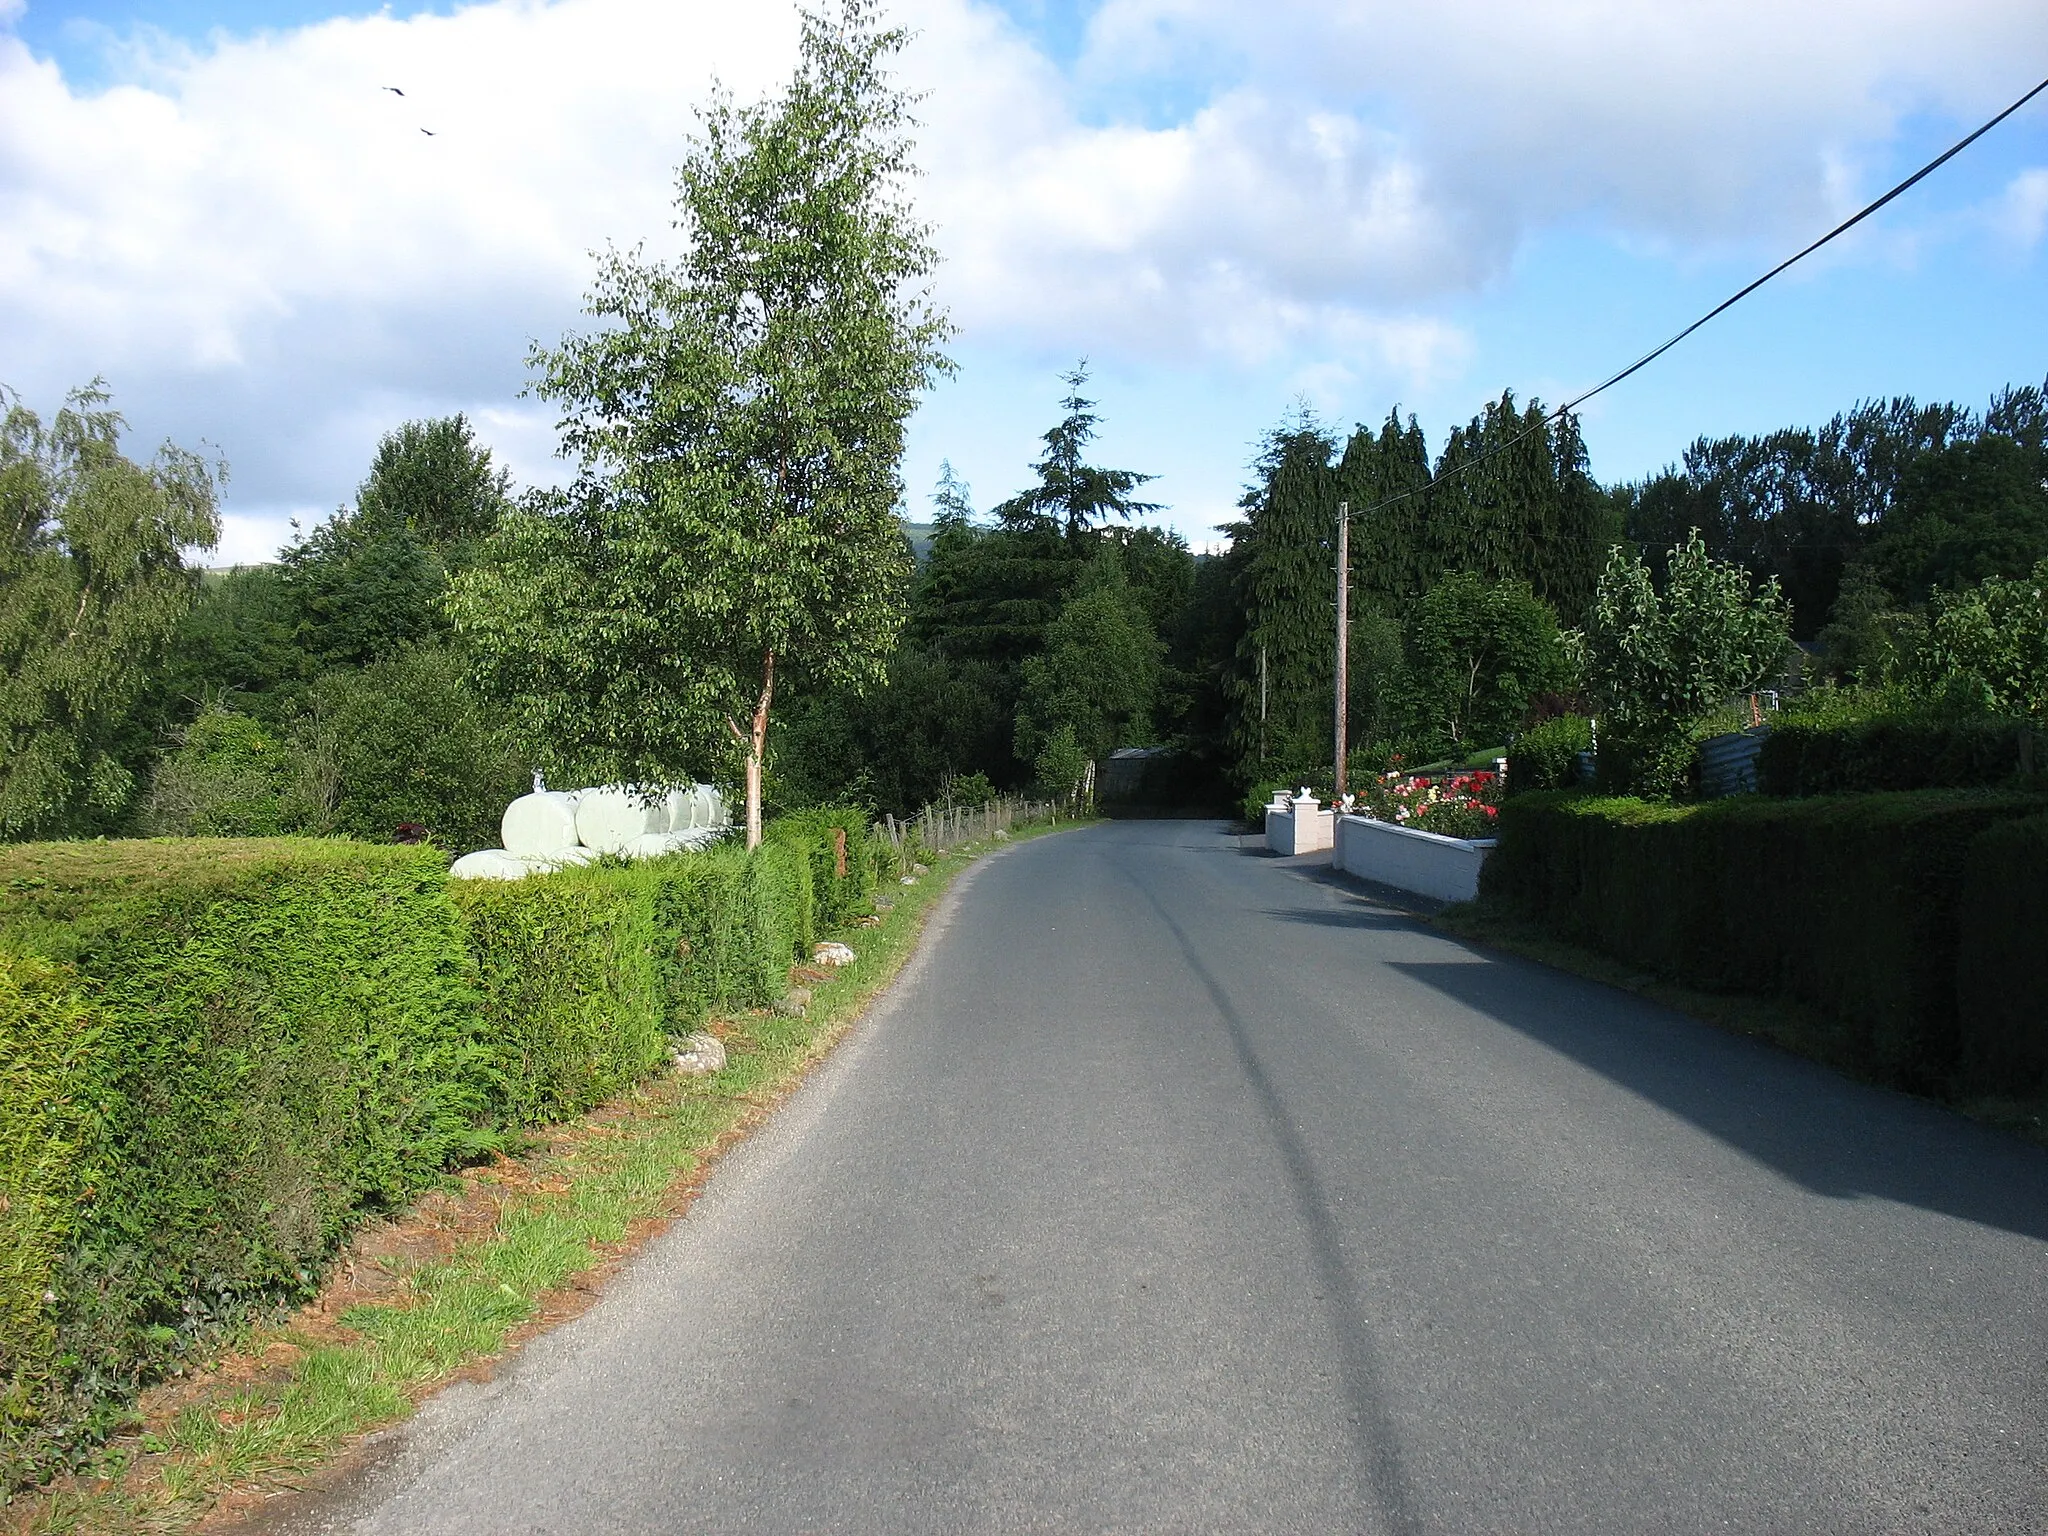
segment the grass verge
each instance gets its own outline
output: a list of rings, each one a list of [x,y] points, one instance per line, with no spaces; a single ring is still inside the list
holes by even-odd
[[[318,1298],[298,1312],[245,1329],[207,1370],[146,1395],[135,1431],[112,1442],[96,1475],[17,1495],[0,1526],[15,1535],[172,1533],[243,1514],[294,1488],[369,1432],[405,1417],[420,1400],[458,1376],[479,1372],[535,1334],[578,1313],[595,1299],[608,1272],[688,1207],[718,1155],[760,1121],[855,1022],[912,955],[931,912],[955,876],[994,844],[956,847],[914,885],[885,888],[879,921],[831,934],[856,949],[857,962],[838,971],[798,967],[796,979],[813,993],[804,1015],[759,1010],[711,1024],[729,1053],[726,1068],[706,1078],[653,1077],[590,1114],[540,1134],[527,1151],[454,1176],[407,1214],[359,1233]],[[1053,829],[1034,826],[1013,834],[1020,841]]]
[[[1818,1062],[1859,1081],[1876,1083],[1849,1048],[1841,1024],[1824,1013],[1790,1000],[1707,992],[1672,983],[1591,950],[1558,939],[1537,925],[1491,912],[1477,903],[1460,903],[1424,919],[1456,937],[1500,950],[1624,990],[1700,1020],[1759,1039]],[[2048,1146],[2048,1100],[1959,1095],[1932,1100],[1964,1115]]]

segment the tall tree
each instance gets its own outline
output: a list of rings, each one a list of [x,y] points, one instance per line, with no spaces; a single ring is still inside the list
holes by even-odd
[[[1238,553],[1236,600],[1244,616],[1230,687],[1234,719],[1232,735],[1242,780],[1248,781],[1321,761],[1331,721],[1334,665],[1334,533],[1340,486],[1330,463],[1336,442],[1324,428],[1304,413],[1268,434],[1254,468],[1258,479],[1241,500],[1245,518],[1227,528]]]
[[[182,550],[214,547],[220,532],[215,498],[223,470],[167,443],[147,466],[120,452],[121,420],[100,383],[73,392],[48,425],[10,396],[0,428],[0,836],[57,832],[104,824],[131,799],[135,778],[113,747],[124,718],[193,598],[196,577],[183,563]]]
[[[1061,379],[1069,388],[1060,405],[1066,413],[1061,422],[1044,434],[1045,455],[1031,466],[1039,482],[995,508],[999,521],[1006,527],[1056,526],[1073,542],[1112,516],[1125,519],[1159,510],[1158,505],[1136,499],[1133,493],[1155,476],[1124,470],[1107,469],[1086,463],[1085,450],[1096,435],[1100,420],[1094,409],[1096,403],[1080,393],[1088,378],[1085,358]]]
[[[408,647],[444,637],[449,626],[443,605],[448,575],[470,565],[506,508],[510,476],[493,464],[490,450],[475,442],[465,416],[407,422],[381,438],[371,469],[359,488],[354,509],[342,509],[289,547],[282,557],[283,583],[297,613],[297,641],[318,667],[363,666],[387,658]]]
[[[878,26],[875,0],[843,0],[837,15],[803,14],[799,65],[779,97],[744,109],[717,95],[679,172],[678,219],[689,253],[672,265],[614,251],[604,260],[588,311],[612,325],[535,353],[539,393],[562,406],[565,447],[579,471],[566,491],[536,497],[501,523],[481,567],[455,584],[451,608],[494,690],[513,701],[528,740],[548,765],[622,779],[676,780],[696,773],[725,741],[745,759],[748,844],[760,841],[762,768],[778,677],[795,672],[821,685],[879,682],[901,625],[911,560],[896,517],[904,421],[945,361],[940,348],[950,328],[928,290],[937,254],[909,202],[911,104],[884,69],[908,35]]]

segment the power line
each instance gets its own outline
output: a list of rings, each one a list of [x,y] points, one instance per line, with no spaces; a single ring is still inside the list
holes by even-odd
[[[1545,430],[1587,401],[1638,372],[1673,347],[1780,274],[1879,211],[2047,90],[2048,79],[2044,79],[2013,103],[1872,202],[1793,255],[1760,276],[1640,358],[1558,408],[1513,437],[1449,468],[1422,484],[1375,503],[1351,516],[1364,516],[1419,495],[1513,447],[1540,430]]]

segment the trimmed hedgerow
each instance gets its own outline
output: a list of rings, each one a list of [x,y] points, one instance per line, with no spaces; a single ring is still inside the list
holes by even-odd
[[[1577,755],[1593,748],[1592,723],[1588,717],[1568,714],[1554,717],[1528,729],[1510,745],[1507,755],[1506,789],[1509,794],[1571,788],[1579,783]]]
[[[1993,718],[1948,718],[1894,713],[1847,719],[1786,719],[1775,724],[1760,746],[1757,762],[1757,787],[1762,794],[1785,797],[1948,788],[2037,787],[2048,770],[2048,740],[2026,722]]]
[[[875,888],[876,872],[866,813],[855,807],[833,806],[787,815],[771,823],[767,831],[768,840],[801,852],[809,865],[816,925],[841,926],[867,910]],[[841,837],[844,850],[844,873],[841,872]]]
[[[494,1111],[506,1122],[534,1125],[568,1117],[601,1102],[651,1070],[665,1053],[667,1004],[653,877],[639,868],[571,868],[514,882],[471,880],[448,882],[474,962],[495,1069]]]
[[[2023,1096],[2048,1089],[2048,816],[1999,823],[1981,832],[1970,846],[1958,904],[1959,932],[1956,978],[1964,1082],[1974,1090]]]
[[[69,970],[38,957],[0,951],[0,1488],[36,1470],[30,1449],[61,1385],[55,1381],[56,1334],[54,1310],[48,1301],[71,1237],[78,1206],[79,1162],[91,1130],[87,1072],[99,1034]]]
[[[874,881],[874,845],[854,812],[821,812],[781,829],[755,854],[727,847],[631,867],[591,866],[512,883],[448,881],[442,854],[329,840],[201,840],[29,845],[0,851],[0,1488],[35,1480],[74,1464],[124,1415],[136,1389],[189,1355],[196,1343],[250,1308],[306,1294],[345,1233],[364,1213],[399,1206],[451,1164],[495,1146],[501,1127],[558,1119],[594,1105],[661,1063],[667,1039],[714,1012],[775,1002],[819,921],[843,923],[865,909]],[[848,874],[839,876],[833,827],[847,831]]]
[[[2039,795],[1926,792],[1778,801],[1744,797],[1689,807],[1551,793],[1516,796],[1501,808],[1499,846],[1482,873],[1482,899],[1537,921],[1564,937],[1673,979],[1709,989],[1791,997],[1839,1021],[1841,1052],[1869,1075],[1905,1086],[1928,1089],[1950,1080],[1963,1054],[1956,985],[1959,944],[1958,906],[1973,839],[1982,831],[2048,807]]]
[[[103,1428],[135,1386],[185,1354],[196,1337],[254,1303],[304,1294],[343,1233],[363,1210],[400,1205],[451,1162],[486,1145],[491,1067],[442,859],[432,851],[281,839],[34,845],[0,852],[0,945],[10,952],[11,999],[0,1017],[10,1135],[44,1111],[27,1099],[53,1071],[63,1075],[83,1129],[68,1166],[49,1165],[39,1205],[70,1203],[69,1224],[8,1235],[58,1259],[37,1311],[6,1310],[8,1475],[16,1479],[61,1467],[67,1447]],[[82,1047],[59,1058],[53,1036],[76,1011]]]

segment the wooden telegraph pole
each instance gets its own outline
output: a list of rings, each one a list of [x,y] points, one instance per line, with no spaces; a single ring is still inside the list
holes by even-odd
[[[1346,775],[1348,691],[1348,502],[1340,502],[1338,509],[1335,684],[1335,753],[1334,792],[1339,799],[1347,793]]]

